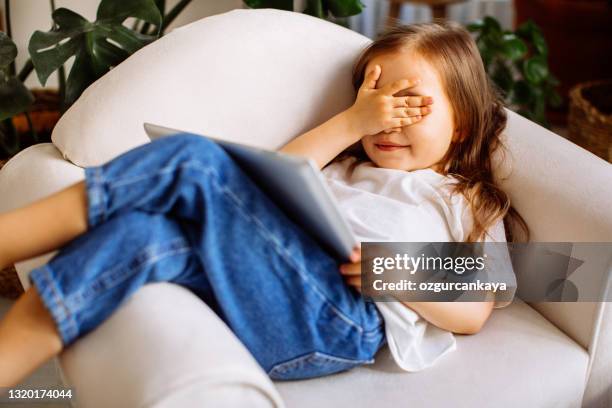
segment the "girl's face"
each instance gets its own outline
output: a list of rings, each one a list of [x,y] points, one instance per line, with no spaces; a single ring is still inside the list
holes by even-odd
[[[409,96],[413,95],[432,96],[433,104],[429,105],[431,112],[423,117],[416,123],[402,128],[398,131],[391,133],[381,132],[377,134],[364,136],[361,140],[363,148],[370,159],[379,167],[398,169],[409,171],[420,169],[431,168],[436,171],[442,171],[440,161],[445,155],[455,134],[455,130],[452,109],[436,69],[423,58],[412,51],[406,50],[380,55],[370,60],[366,67],[366,73],[377,64],[381,65],[382,71],[375,89],[379,89],[390,83],[400,79],[421,78],[421,83],[414,87],[405,89],[398,92],[393,96]],[[377,147],[377,143],[389,142],[407,146],[400,148],[386,151]]]

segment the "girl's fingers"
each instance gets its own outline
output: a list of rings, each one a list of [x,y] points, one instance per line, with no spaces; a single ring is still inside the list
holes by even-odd
[[[356,262],[354,263],[348,263],[340,265],[340,273],[345,276],[360,276],[361,274],[361,266],[360,262]]]
[[[368,89],[376,89],[376,85],[379,78],[380,77],[381,69],[379,65],[375,65],[366,75],[364,79],[363,86]]]
[[[393,122],[390,128],[383,130],[383,132],[387,134],[395,132],[399,132],[403,126],[407,126],[415,123],[421,120],[424,116],[428,115],[432,110],[428,107],[423,107],[419,108],[395,108],[393,111]]]
[[[418,116],[413,116],[406,118],[396,118],[392,119],[391,127],[399,127],[408,126],[413,124],[421,120],[423,116],[421,115],[416,115]]]
[[[401,130],[402,129],[398,127],[396,128],[385,129],[383,132],[387,134],[396,132],[400,132]]]
[[[423,116],[429,114],[432,109],[427,106],[422,107],[412,108],[393,108],[393,118],[400,118],[416,116]]]
[[[420,83],[420,79],[415,78],[413,79],[401,79],[391,83],[387,85],[383,88],[383,92],[388,95],[393,95],[398,92],[402,90],[416,86]]]
[[[430,105],[433,103],[433,98],[430,96],[405,96],[401,97],[393,97],[393,107],[420,107]]]
[[[353,251],[350,257],[350,260],[353,262],[359,262],[361,259],[361,249],[360,245],[353,248]]]

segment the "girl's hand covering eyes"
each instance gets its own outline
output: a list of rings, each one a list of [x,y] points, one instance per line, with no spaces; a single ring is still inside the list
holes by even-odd
[[[404,89],[411,88],[419,84],[420,79],[403,79],[390,83],[379,89],[375,89],[382,70],[380,65],[376,65],[366,75],[360,88],[355,102],[348,110],[350,114],[352,123],[356,131],[363,136],[377,134],[381,132],[388,133],[399,130],[403,127],[416,123],[432,111],[428,105],[433,104],[433,99],[428,96],[405,96],[397,97],[393,95]]]

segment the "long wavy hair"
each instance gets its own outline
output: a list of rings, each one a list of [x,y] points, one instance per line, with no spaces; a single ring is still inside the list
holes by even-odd
[[[368,62],[378,55],[409,49],[425,59],[437,69],[453,111],[454,121],[462,136],[460,140],[452,142],[442,161],[443,174],[455,177],[453,192],[463,194],[469,203],[473,218],[473,228],[464,241],[474,242],[483,240],[486,232],[499,218],[503,217],[508,242],[516,241],[512,226],[519,225],[524,234],[524,239],[529,240],[529,229],[524,219],[511,205],[509,197],[494,181],[492,167],[492,153],[503,146],[499,136],[506,126],[507,119],[503,101],[498,90],[487,75],[475,41],[467,30],[458,23],[447,21],[438,22],[391,26],[362,51],[353,68],[352,82],[356,92],[361,87]],[[370,160],[359,141],[341,153],[332,162],[342,160],[350,156],[358,158],[353,165]]]

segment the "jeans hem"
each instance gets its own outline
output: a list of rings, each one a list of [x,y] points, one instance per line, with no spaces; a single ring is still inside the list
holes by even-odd
[[[29,276],[29,280],[36,289],[41,300],[55,322],[63,344],[65,346],[69,344],[77,338],[79,332],[77,323],[73,313],[66,304],[65,299],[54,279],[54,275],[52,270],[47,263],[39,268],[33,270]]]

